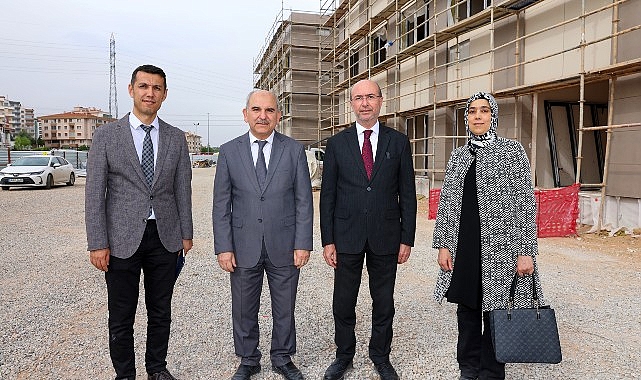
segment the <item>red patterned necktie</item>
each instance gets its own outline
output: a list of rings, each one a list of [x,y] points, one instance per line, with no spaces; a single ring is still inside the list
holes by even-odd
[[[372,130],[364,130],[364,140],[362,150],[362,156],[366,172],[369,180],[371,178],[374,161],[373,160],[373,154],[371,142],[370,137]]]

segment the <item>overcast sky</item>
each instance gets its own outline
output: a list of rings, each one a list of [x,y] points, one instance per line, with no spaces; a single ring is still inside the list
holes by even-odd
[[[113,32],[116,42],[116,64],[118,108],[120,118],[132,109],[132,101],[127,92],[127,85],[134,67],[149,63],[162,67],[167,74],[168,96],[159,112],[160,118],[182,129],[196,132],[203,137],[203,146],[207,143],[207,113],[209,113],[209,145],[216,146],[248,130],[241,115],[247,93],[253,88],[253,62],[266,42],[266,37],[282,9],[288,14],[290,10],[319,11],[320,0],[247,0],[243,1],[201,0],[160,1],[136,0],[89,1],[85,0],[11,0],[2,2],[2,29],[0,33],[0,94],[21,102],[24,107],[34,109],[36,116],[72,111],[74,106],[96,107],[109,111],[109,40]]]

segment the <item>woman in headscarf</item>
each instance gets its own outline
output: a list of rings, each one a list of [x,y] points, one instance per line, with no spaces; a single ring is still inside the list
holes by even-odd
[[[457,357],[461,374],[460,379],[505,379],[505,365],[496,361],[489,326],[489,311],[506,308],[510,285],[515,273],[522,277],[518,282],[514,307],[532,307],[532,281],[536,282],[536,289],[541,303],[545,304],[536,272],[537,237],[536,208],[528,159],[521,143],[495,135],[498,124],[498,105],[493,96],[484,92],[478,92],[468,99],[465,110],[465,121],[468,137],[467,144],[454,150],[449,159],[441,192],[432,246],[438,249],[438,263],[441,268],[434,295],[439,303],[446,297],[449,302],[458,304],[457,312],[458,330]]]

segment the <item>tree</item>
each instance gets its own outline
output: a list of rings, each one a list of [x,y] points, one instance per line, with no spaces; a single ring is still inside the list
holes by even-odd
[[[28,137],[17,135],[14,141],[14,149],[17,150],[27,150],[31,149],[31,142],[29,138]]]
[[[36,146],[36,139],[29,134],[24,130],[20,130],[19,134],[18,132],[16,139],[17,139],[17,137],[21,137],[25,138],[29,140],[29,144],[25,144],[30,147],[32,146]]]
[[[203,153],[218,153],[219,151],[219,147],[207,147],[201,146],[200,150],[202,154]]]

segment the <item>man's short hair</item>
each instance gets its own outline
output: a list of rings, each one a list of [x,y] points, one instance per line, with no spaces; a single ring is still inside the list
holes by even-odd
[[[136,68],[133,72],[131,78],[131,83],[132,87],[135,84],[136,76],[139,71],[144,72],[150,74],[155,74],[159,75],[163,78],[164,82],[164,86],[166,90],[167,89],[167,85],[166,76],[165,72],[160,68],[156,66],[148,64],[144,65],[142,65]]]

